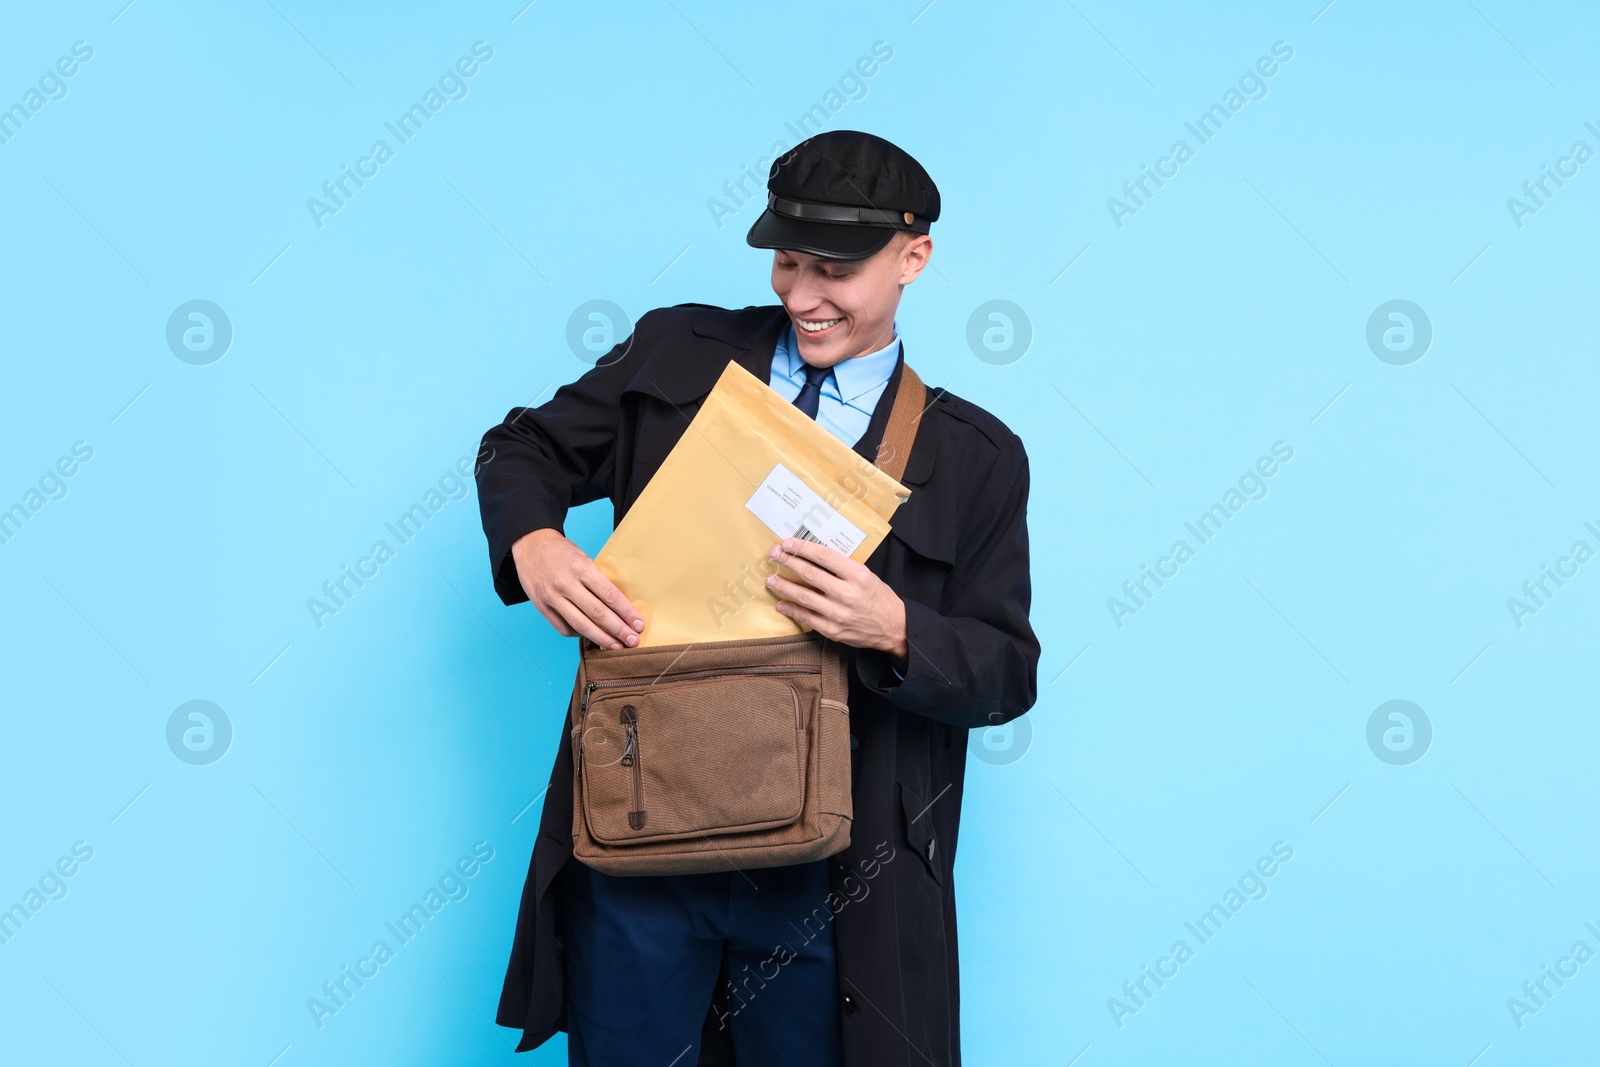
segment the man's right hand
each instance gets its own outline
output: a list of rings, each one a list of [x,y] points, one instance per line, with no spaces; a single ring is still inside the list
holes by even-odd
[[[562,636],[583,635],[603,648],[612,649],[636,645],[646,623],[628,599],[601,573],[590,558],[558,530],[546,528],[527,533],[512,545],[511,551],[520,583],[533,604]]]

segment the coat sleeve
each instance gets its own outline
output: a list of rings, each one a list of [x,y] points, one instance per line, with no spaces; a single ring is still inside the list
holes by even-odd
[[[972,520],[959,545],[955,567],[947,583],[947,613],[908,598],[905,602],[909,653],[906,677],[898,681],[892,658],[879,650],[858,650],[855,669],[862,682],[896,708],[968,729],[1001,725],[1025,713],[1035,703],[1040,646],[1029,621],[1031,589],[1026,512],[1029,487],[1028,458],[1020,440],[1015,437],[983,481],[984,490],[971,511]]]
[[[527,601],[511,556],[511,546],[527,533],[546,528],[563,530],[568,509],[610,495],[614,474],[622,392],[641,360],[639,340],[653,322],[654,310],[641,317],[632,335],[621,342],[576,380],[560,387],[549,401],[537,407],[514,407],[501,423],[483,436],[476,478],[482,523],[487,539],[495,590],[507,606]]]

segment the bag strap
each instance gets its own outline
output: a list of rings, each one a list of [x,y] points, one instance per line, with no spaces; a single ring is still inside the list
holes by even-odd
[[[902,362],[900,379],[883,438],[878,450],[875,465],[896,481],[900,480],[906,466],[926,404],[926,389],[919,376],[907,363]]]

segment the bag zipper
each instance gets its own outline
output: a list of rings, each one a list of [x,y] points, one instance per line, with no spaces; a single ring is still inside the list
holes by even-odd
[[[619,719],[626,729],[626,738],[619,765],[632,768],[631,785],[631,808],[628,814],[630,827],[636,830],[644,828],[646,816],[642,801],[642,769],[638,748],[638,712],[633,704],[624,704],[619,713]]]
[[[620,761],[620,765],[630,767],[635,766],[637,751],[637,715],[633,705],[625,705],[622,711],[622,721],[626,728],[625,744]]]
[[[783,674],[802,673],[821,674],[820,666],[792,665],[762,665],[742,668],[711,668],[676,674],[652,684],[665,685],[710,676],[719,676],[757,674]],[[596,689],[620,686],[629,686],[661,676],[637,676],[631,677],[586,682],[580,705],[580,719],[586,714],[591,696]]]

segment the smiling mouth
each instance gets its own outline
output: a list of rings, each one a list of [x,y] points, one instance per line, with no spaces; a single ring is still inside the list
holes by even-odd
[[[796,323],[806,334],[815,334],[823,332],[842,322],[842,318],[837,318],[822,320],[806,320],[796,318]]]

